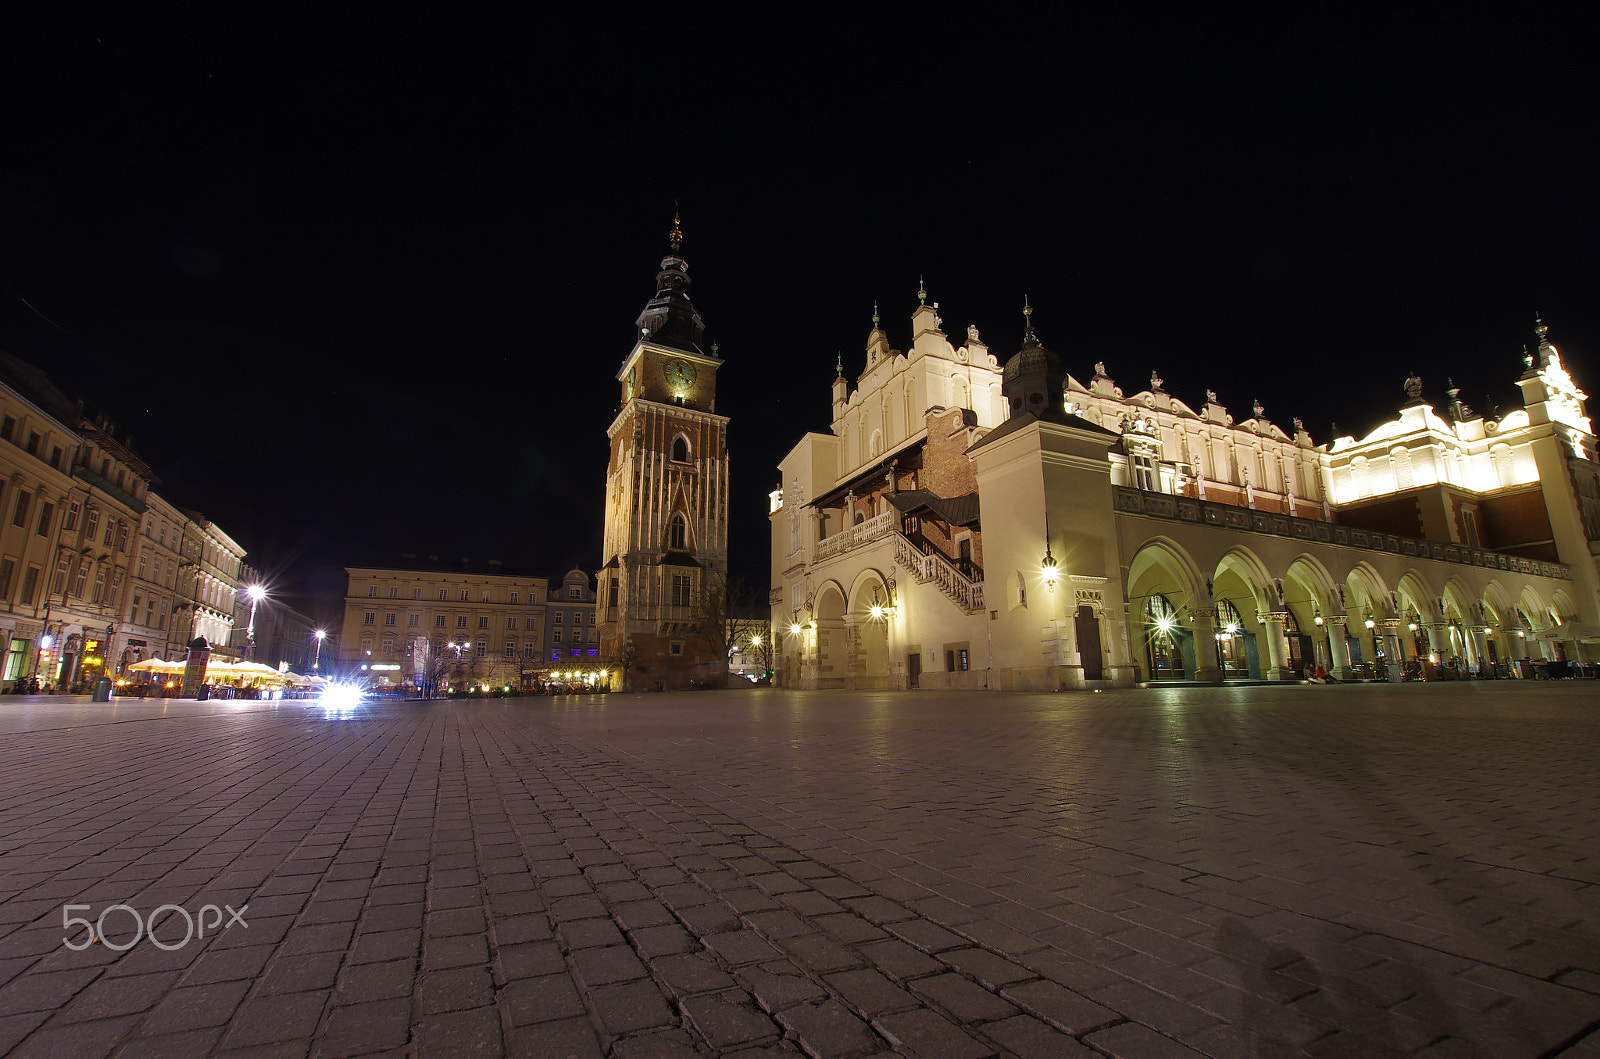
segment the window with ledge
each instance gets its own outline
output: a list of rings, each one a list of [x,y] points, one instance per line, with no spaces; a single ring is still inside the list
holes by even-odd
[[[446,624],[445,617],[444,615],[435,615],[434,628],[444,628]]]
[[[396,615],[393,613],[389,613],[385,615],[385,620],[384,622],[385,626],[396,626]]]
[[[366,612],[364,615],[363,624],[369,626],[376,624],[376,616],[375,612]]]
[[[1155,458],[1149,454],[1130,454],[1130,464],[1133,474],[1135,488],[1146,491],[1158,491],[1159,485],[1159,477]]]
[[[489,626],[489,618],[486,616],[480,616],[478,619],[478,628],[483,629],[487,629]]]
[[[681,463],[688,463],[692,459],[687,438],[679,434],[673,441],[671,447],[671,461]]]
[[[398,598],[398,586],[390,586],[388,590],[388,598],[395,599],[393,598]]]

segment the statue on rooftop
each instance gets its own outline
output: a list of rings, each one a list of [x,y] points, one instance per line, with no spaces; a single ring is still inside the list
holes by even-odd
[[[1404,388],[1408,398],[1414,401],[1420,400],[1422,393],[1422,381],[1418,375],[1413,371],[1406,380],[1404,384]]]

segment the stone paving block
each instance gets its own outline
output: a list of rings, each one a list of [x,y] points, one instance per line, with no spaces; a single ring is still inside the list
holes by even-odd
[[[1018,1013],[1014,1006],[959,975],[951,973],[915,980],[907,985],[917,995],[928,998],[965,1024],[1007,1018]]]
[[[96,1057],[110,1054],[112,1049],[139,1021],[135,1015],[60,1026],[50,1024],[33,1032],[13,1051],[9,1053],[8,1059],[60,1059],[64,1057]]]
[[[494,1008],[480,1008],[475,1010],[427,1016],[414,1026],[413,1040],[418,1058],[459,1059],[489,1059],[503,1055],[500,1020]]]
[[[779,943],[796,962],[814,973],[821,974],[858,967],[864,962],[861,957],[819,933],[779,939]]]
[[[931,954],[970,945],[968,940],[924,919],[919,918],[887,925],[887,930],[921,951]]]
[[[101,973],[93,967],[68,970],[20,976],[0,990],[0,1015],[19,1014],[34,1011],[53,1011],[64,1006]]]
[[[221,1025],[156,1036],[148,1035],[148,1031],[125,1044],[115,1053],[119,1059],[203,1059],[212,1055],[216,1045],[223,1033]]]
[[[388,999],[336,1006],[329,1012],[325,1028],[316,1045],[317,1054],[328,1059],[337,1059],[404,1047],[410,1038],[410,1004],[404,999]]]
[[[665,906],[654,900],[627,903],[616,906],[612,911],[613,918],[625,930],[630,931],[647,927],[675,924],[677,920]]]
[[[334,1004],[351,1004],[411,996],[414,987],[417,965],[415,959],[403,959],[379,963],[355,964],[345,967],[333,995]]]
[[[708,953],[698,953],[676,956],[663,957],[652,961],[651,967],[657,976],[679,997],[727,989],[735,985],[734,979],[719,967]]]
[[[756,1007],[748,995],[733,990],[722,993],[694,997],[684,1001],[682,1007],[686,1018],[714,1049],[724,1051],[773,1041],[781,1035],[780,1028]]]
[[[381,962],[417,956],[421,949],[421,929],[402,929],[359,934],[348,959],[348,963]]]
[[[592,988],[588,994],[589,1002],[607,1032],[615,1036],[674,1024],[674,1015],[660,991],[652,981],[642,980]]]
[[[898,1050],[914,1056],[943,1059],[986,1059],[997,1054],[994,1047],[975,1038],[933,1011],[923,1009],[882,1016],[871,1024]]]
[[[475,966],[428,972],[420,979],[418,993],[418,1009],[424,1016],[451,1011],[460,1011],[485,1006],[493,1002],[493,983],[488,966]]]
[[[855,1012],[871,1017],[916,1006],[919,1001],[876,970],[862,968],[830,975],[824,980]]]
[[[692,1037],[680,1030],[669,1030],[635,1036],[617,1041],[612,1049],[612,1059],[700,1059],[702,1053],[692,1044]]]
[[[754,932],[745,929],[712,935],[703,939],[704,944],[730,966],[767,962],[778,958],[781,954],[771,945]]]
[[[982,949],[964,948],[943,952],[938,956],[942,962],[959,971],[966,973],[988,989],[995,990],[1009,984],[1037,978],[1036,972]]]
[[[815,1005],[797,1005],[779,1013],[776,1020],[797,1037],[802,1048],[813,1059],[848,1059],[875,1054],[883,1049],[883,1043],[868,1026],[836,1001],[831,1000]]]
[[[858,946],[857,951],[874,965],[894,979],[901,980],[927,975],[944,970],[944,965],[902,941],[892,939]]]
[[[647,972],[631,948],[626,945],[612,946],[579,950],[570,954],[571,962],[580,978],[590,987],[611,984],[645,977]]]
[[[743,967],[735,973],[736,978],[754,997],[763,1010],[771,1014],[802,1003],[815,1004],[827,999],[828,993],[817,981],[787,961],[774,961],[757,967]]]
[[[648,960],[655,957],[697,951],[700,947],[700,942],[679,926],[658,926],[645,928],[630,932],[628,936],[632,944],[642,957]]]
[[[1053,982],[1038,980],[1006,986],[1000,994],[1024,1010],[1066,1033],[1077,1037],[1121,1019],[1118,1014]]]
[[[424,942],[422,965],[425,970],[438,970],[484,963],[488,961],[488,946],[485,937],[474,935],[463,935],[440,938],[429,938]]]
[[[49,1018],[52,1013],[49,1009],[17,1015],[0,1016],[0,1054],[10,1055],[15,1046]]]
[[[811,933],[813,929],[806,921],[786,910],[752,913],[743,918],[752,927],[768,938],[779,939]]]
[[[609,918],[571,921],[563,923],[558,927],[558,935],[570,950],[619,945],[624,943],[624,938],[613,922]]]
[[[586,1016],[586,1009],[576,986],[567,974],[554,974],[536,978],[528,978],[508,983],[499,993],[499,1004],[506,1012],[511,1025],[520,1026]]]
[[[885,932],[859,916],[849,913],[817,916],[811,919],[812,925],[820,928],[842,944],[853,945],[864,942],[884,939],[888,936]]]
[[[1201,1054],[1170,1038],[1160,1035],[1149,1028],[1135,1023],[1123,1023],[1088,1035],[1083,1038],[1084,1043],[1115,1059],[1200,1059]]]
[[[246,1000],[237,1010],[233,1023],[223,1041],[224,1047],[231,1049],[309,1039],[317,1028],[327,997],[327,993],[311,992]]]
[[[1093,1059],[1099,1054],[1079,1044],[1077,1040],[1028,1015],[1019,1015],[1001,1021],[985,1024],[982,1029],[983,1034],[1019,1059]],[[1228,1055],[1246,1053],[1216,1053]]]

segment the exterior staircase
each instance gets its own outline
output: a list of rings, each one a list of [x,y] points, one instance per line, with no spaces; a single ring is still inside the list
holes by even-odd
[[[919,584],[933,581],[942,592],[968,614],[984,610],[984,584],[970,580],[951,562],[938,553],[924,554],[906,535],[895,531],[895,559]]]

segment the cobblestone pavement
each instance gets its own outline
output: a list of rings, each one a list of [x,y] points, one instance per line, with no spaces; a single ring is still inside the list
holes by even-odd
[[[0,1052],[21,1056],[652,1056],[804,1054],[815,1056],[1485,1056],[1600,1055],[1599,697],[1593,684],[1499,683],[1136,691],[1079,695],[741,692],[384,705],[331,716],[312,703],[0,701]],[[103,939],[63,928],[63,905],[90,921],[117,902],[147,916],[159,906],[241,908],[245,919],[179,945],[188,926],[176,909],[137,944],[129,912],[109,913]]]

